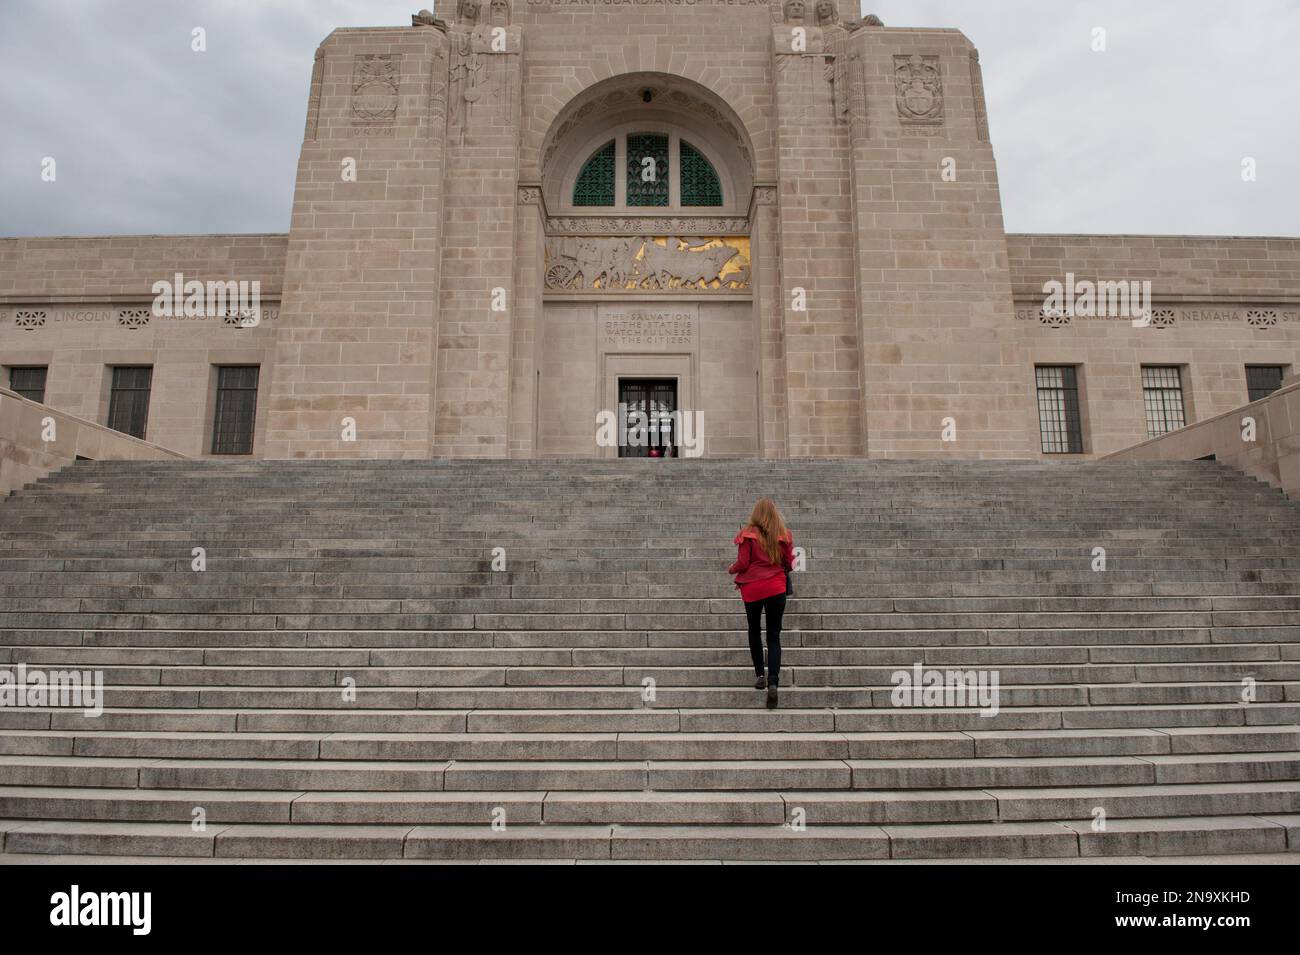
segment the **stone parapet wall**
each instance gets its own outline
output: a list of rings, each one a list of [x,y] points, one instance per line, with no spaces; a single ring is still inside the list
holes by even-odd
[[[1006,236],[1013,292],[1017,300],[1042,299],[1044,283],[1051,280],[1063,281],[1067,272],[1073,272],[1078,280],[1151,281],[1155,301],[1248,302],[1300,303],[1300,238],[1124,235],[1010,234]]]
[[[73,462],[79,457],[95,460],[153,460],[186,457],[179,453],[28,400],[4,388],[0,388],[0,498]]]
[[[288,234],[220,234],[216,235],[178,235],[0,238],[0,302],[83,302],[125,300],[144,301],[152,299],[152,283],[162,280],[173,281],[176,272],[182,272],[189,281],[260,281],[263,298],[278,298],[281,289],[288,243]]]
[[[1106,456],[1118,460],[1193,460],[1213,456],[1220,461],[1283,490],[1291,498],[1300,500],[1300,383],[1292,377],[1289,385],[1265,398],[1223,415],[1193,424],[1177,431]]]

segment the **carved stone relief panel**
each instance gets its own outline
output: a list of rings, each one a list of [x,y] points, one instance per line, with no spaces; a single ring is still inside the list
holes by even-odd
[[[481,10],[478,0],[461,0],[457,9],[457,21],[450,34],[452,50],[449,73],[449,125],[463,139],[466,129],[482,125],[507,125],[512,122],[519,78],[518,56],[522,51],[523,36],[521,27],[512,24],[509,0],[489,0],[487,22],[480,22]]]
[[[309,90],[309,99],[307,125],[305,139],[314,141],[317,137],[324,71],[324,49],[318,48],[315,52],[314,61]]]
[[[747,291],[750,286],[750,245],[748,237],[628,236],[617,237],[552,236],[546,242],[545,289],[555,291],[613,292],[618,291]]]
[[[978,51],[972,50],[970,54],[970,65],[971,81],[974,103],[977,138],[980,142],[989,142],[989,132],[987,111]]]
[[[399,99],[399,85],[401,54],[361,54],[354,57],[352,85],[352,121],[354,126],[389,126],[395,123]]]
[[[894,55],[894,72],[896,99],[899,116],[905,124],[941,125],[944,120],[944,97],[938,56],[914,54],[910,55]]]

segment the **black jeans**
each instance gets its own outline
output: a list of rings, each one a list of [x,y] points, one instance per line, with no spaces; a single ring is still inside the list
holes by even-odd
[[[744,604],[748,623],[748,637],[755,673],[761,677],[764,671],[763,646],[761,633],[763,612],[765,608],[767,613],[768,683],[774,686],[779,685],[781,654],[780,636],[783,616],[786,604],[786,596],[783,594]]]

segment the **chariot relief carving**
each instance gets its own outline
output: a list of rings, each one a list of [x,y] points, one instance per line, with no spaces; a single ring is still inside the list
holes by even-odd
[[[894,71],[896,100],[899,116],[906,123],[937,125],[942,124],[944,117],[944,100],[938,56],[913,54],[894,56]]]
[[[748,239],[739,237],[614,237],[552,236],[546,242],[545,288],[551,290],[606,292],[647,290],[706,291],[747,291],[750,284],[750,252]]]

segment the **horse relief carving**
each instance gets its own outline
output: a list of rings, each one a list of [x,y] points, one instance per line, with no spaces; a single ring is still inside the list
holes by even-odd
[[[549,290],[589,291],[661,290],[735,291],[749,289],[750,271],[748,239],[732,237],[623,237],[601,238],[578,236],[548,238],[546,249],[545,287]]]

